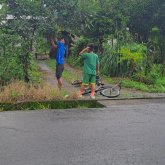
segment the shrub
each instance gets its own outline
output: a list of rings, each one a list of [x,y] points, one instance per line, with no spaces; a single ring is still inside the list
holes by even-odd
[[[100,69],[101,73],[102,73],[109,76],[109,75],[113,76],[117,74],[118,70],[118,65],[119,57],[116,51],[106,43],[104,43],[103,46],[103,50],[104,50],[101,56],[100,57]]]
[[[132,79],[135,81],[142,82],[140,83],[150,84],[148,79],[144,72],[142,71],[137,73],[136,73],[132,75]]]
[[[132,76],[133,80],[141,82],[147,84],[156,84],[157,80],[161,77],[161,71],[162,65],[158,65],[154,64],[146,74],[144,71],[141,71],[136,73]]]
[[[136,71],[141,69],[144,65],[143,63],[146,55],[146,50],[147,50],[145,46],[141,44],[134,43],[130,43],[126,45],[120,46],[119,47],[115,46],[114,47],[104,42],[103,47],[103,52],[101,58],[101,70],[104,74],[113,76],[128,75],[132,74]]]
[[[149,71],[147,75],[148,79],[153,83],[151,84],[155,84],[157,80],[157,79],[161,77],[161,71],[162,65],[159,65],[153,64],[150,70],[150,73]]]
[[[39,36],[38,37],[35,44],[36,53],[40,54],[38,55],[43,54],[47,54],[49,52],[50,48],[50,46],[46,39],[47,38],[45,38],[41,35]]]
[[[75,56],[77,56],[81,50],[87,46],[87,44],[88,44],[92,41],[90,39],[86,38],[85,38],[81,36],[81,37],[76,40],[78,41],[76,41],[71,49],[71,54]]]
[[[125,45],[127,46],[122,46],[119,51],[120,55],[120,63],[122,67],[125,63],[127,66],[127,71],[129,74],[133,74],[133,73],[141,70],[145,64],[144,62],[146,58],[146,53],[147,49],[145,45],[141,44],[134,43],[130,43],[130,44]]]

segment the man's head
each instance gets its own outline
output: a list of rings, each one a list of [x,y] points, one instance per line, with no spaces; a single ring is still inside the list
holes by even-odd
[[[89,52],[93,52],[94,50],[94,46],[91,42],[91,44],[88,44],[87,47],[89,48],[88,51]]]
[[[63,43],[65,43],[65,39],[64,36],[60,36],[59,38],[58,36],[58,40],[62,42]]]
[[[61,42],[65,44],[65,40],[64,37],[61,37]]]

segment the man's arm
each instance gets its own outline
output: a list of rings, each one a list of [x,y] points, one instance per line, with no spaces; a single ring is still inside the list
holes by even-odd
[[[58,48],[57,47],[57,46],[54,42],[52,38],[51,40],[51,44],[54,49]]]
[[[96,66],[96,74],[99,75],[99,59],[97,55]]]
[[[87,47],[83,49],[79,54],[80,55],[81,55],[89,49],[89,47]]]

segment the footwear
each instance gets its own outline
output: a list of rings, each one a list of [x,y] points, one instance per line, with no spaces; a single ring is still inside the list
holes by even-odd
[[[95,96],[94,95],[89,97],[92,99],[95,99]]]
[[[78,94],[78,98],[83,98],[83,97],[82,93],[84,93],[80,91]]]

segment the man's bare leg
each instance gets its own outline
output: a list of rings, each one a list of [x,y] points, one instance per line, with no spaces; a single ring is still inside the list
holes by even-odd
[[[58,83],[58,87],[60,91],[61,90],[63,82],[62,78],[58,78],[60,79],[57,79]]]
[[[82,83],[80,91],[80,95],[82,95],[85,89],[85,87],[83,83]]]
[[[85,85],[82,83],[79,94],[79,97],[82,97],[82,95],[85,89]]]
[[[91,96],[94,96],[95,94],[95,84],[91,84]]]
[[[95,99],[95,84],[91,84],[91,92],[90,97],[93,99]]]

